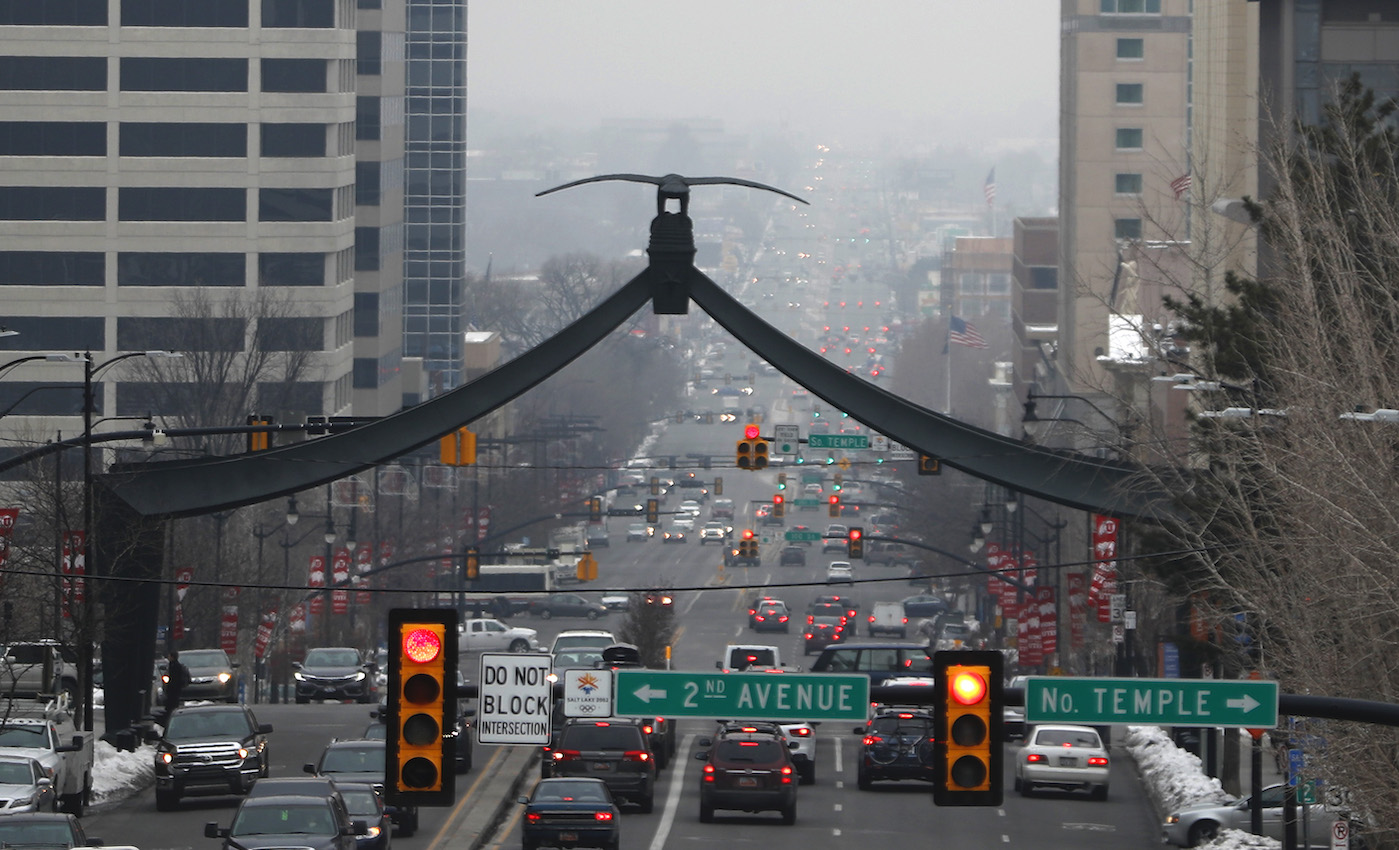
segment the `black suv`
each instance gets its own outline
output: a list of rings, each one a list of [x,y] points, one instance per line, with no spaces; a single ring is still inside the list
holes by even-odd
[[[700,739],[699,744],[707,749],[696,754],[696,758],[706,762],[701,774],[699,818],[702,823],[711,823],[716,809],[756,812],[771,810],[781,811],[783,824],[794,824],[796,819],[796,800],[799,776],[784,738],[771,732],[757,731],[727,731],[716,740]]]
[[[857,783],[860,790],[869,790],[873,781],[913,779],[931,782],[935,781],[934,736],[934,718],[927,710],[895,708],[881,711],[862,729],[857,727],[855,731],[864,735],[857,770]]]
[[[259,724],[253,712],[244,705],[185,706],[174,711],[168,719],[163,733],[151,732],[147,740],[156,744],[155,769],[157,810],[171,810],[182,797],[193,794],[246,794],[258,778],[268,776],[270,759],[267,747],[267,735],[272,732],[271,724]]]
[[[366,660],[359,650],[352,647],[324,647],[309,650],[303,661],[295,663],[296,702],[303,705],[313,699],[353,700],[367,704],[377,700],[377,689],[374,676],[376,665]]]
[[[566,722],[554,745],[547,749],[545,768],[548,776],[586,776],[602,779],[614,796],[621,802],[638,804],[644,814],[652,812],[658,764],[640,720],[621,718],[601,720],[574,718]]]

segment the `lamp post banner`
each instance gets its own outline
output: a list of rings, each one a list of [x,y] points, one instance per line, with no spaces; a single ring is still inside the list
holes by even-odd
[[[238,609],[236,605],[223,606],[220,637],[221,648],[232,657],[236,657],[237,649],[238,617]]]
[[[332,566],[332,579],[337,588],[332,591],[332,608],[334,614],[346,614],[348,610],[348,602],[349,592],[343,585],[348,582],[350,577],[351,557],[350,550],[344,546],[335,551]]]
[[[62,611],[64,619],[71,618],[73,605],[83,604],[85,596],[84,576],[85,572],[85,532],[81,530],[66,531],[63,536],[61,593],[62,597]]]
[[[314,591],[326,587],[325,564],[325,558],[320,555],[311,555],[309,563],[308,587]],[[320,616],[323,612],[324,606],[323,595],[316,592],[311,598],[309,611],[312,616]]]
[[[1039,587],[1036,592],[1039,611],[1039,629],[1041,649],[1045,656],[1049,656],[1058,651],[1057,617],[1057,612],[1055,588],[1050,587]]]
[[[1119,536],[1119,523],[1115,518],[1094,513],[1091,538],[1093,571],[1088,592],[1089,605],[1096,605],[1099,622],[1106,623],[1111,621],[1110,598],[1116,591],[1116,559]]]
[[[1082,650],[1084,643],[1086,593],[1086,584],[1084,574],[1074,572],[1066,575],[1069,606],[1070,632],[1070,649],[1074,651]]]
[[[275,606],[263,614],[256,634],[254,650],[255,659],[261,660],[265,656],[266,650],[270,643],[277,617],[277,610]]]
[[[0,508],[0,567],[4,566],[8,558],[10,546],[10,542],[19,511],[19,508]]]
[[[356,605],[365,606],[371,604],[371,595],[368,588],[369,584],[367,576],[363,575],[372,569],[373,561],[373,545],[368,542],[357,547],[355,558],[356,575],[354,584],[357,589]]]

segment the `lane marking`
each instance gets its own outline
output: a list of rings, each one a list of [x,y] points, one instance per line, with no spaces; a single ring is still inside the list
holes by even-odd
[[[1004,809],[998,809],[997,812],[999,817],[1005,817],[1006,813]]]
[[[508,836],[515,830],[521,819],[524,813],[525,807],[521,805],[516,805],[514,812],[500,828],[496,831],[495,836],[502,839]],[[498,848],[503,846],[503,840],[501,841],[496,841],[493,846]]]
[[[494,772],[495,762],[504,759],[510,750],[503,747],[495,747],[492,754],[483,766],[475,779],[461,798],[453,807],[450,814],[437,834],[429,845],[427,850],[438,850],[439,846],[454,829],[464,807],[470,802],[480,786]]]
[[[681,770],[678,765],[671,770],[671,783],[667,796],[664,810],[656,831],[650,846],[650,850],[662,850],[669,835],[678,806],[680,796],[688,771]],[[682,740],[676,752],[688,754],[693,741],[695,737],[695,733],[689,733]]]
[[[839,836],[842,834],[840,828],[832,828],[832,836]]]
[[[833,806],[833,810],[836,812],[841,812],[843,809],[843,805],[840,803],[835,803]]]
[[[837,780],[835,783],[835,789],[840,790],[844,788],[844,782],[841,780]]]
[[[1002,836],[1002,842],[1005,843],[1009,843],[1010,840],[1008,835],[1004,834]]]
[[[835,749],[835,770],[838,774],[843,772],[843,761],[842,752],[843,754],[842,740],[838,738],[834,739]]]

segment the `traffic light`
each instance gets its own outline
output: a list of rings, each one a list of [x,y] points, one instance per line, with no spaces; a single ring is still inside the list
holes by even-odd
[[[1003,733],[1002,654],[998,651],[941,651],[934,654],[935,723],[934,730],[935,750],[934,803],[939,806],[1000,806],[1002,802]]]
[[[739,547],[739,557],[746,559],[756,559],[758,556],[758,542],[754,537],[754,532],[750,529],[745,529],[742,534]]]
[[[829,498],[829,517],[839,517],[841,514],[841,501],[839,495],[831,495]]]
[[[578,581],[591,581],[596,580],[598,573],[598,563],[591,553],[585,553],[578,561],[576,567],[576,577]]]
[[[264,431],[260,432],[248,432],[248,440],[247,449],[249,453],[267,450],[271,448],[271,432]],[[247,426],[270,426],[276,423],[274,418],[256,414],[247,416]]]
[[[646,505],[646,522],[654,524],[659,521],[658,515],[659,499],[652,498],[647,500]]]
[[[768,466],[769,456],[768,442],[760,436],[759,426],[755,424],[745,425],[744,438],[736,442],[736,464],[739,469],[754,470],[764,469]]]
[[[785,472],[782,472],[777,474],[777,490],[785,490],[787,486],[787,476]]]
[[[389,634],[385,788],[386,801],[395,806],[449,806],[455,802],[455,742],[444,734],[455,728],[456,715],[457,615],[453,609],[395,609],[388,614]]]
[[[785,518],[785,499],[783,495],[779,493],[774,495],[773,500],[773,504],[772,515],[776,518]]]
[[[849,560],[863,559],[863,532],[861,527],[850,527],[847,533],[847,551]]]
[[[920,453],[918,463],[918,475],[940,475],[940,458],[930,455]]]
[[[841,490],[843,486],[843,474],[838,472],[833,474],[833,489],[837,491]]]
[[[476,461],[477,447],[475,434],[464,426],[440,439],[440,462],[445,465],[452,466],[473,465]]]
[[[588,501],[588,505],[589,521],[595,523],[601,522],[602,518],[602,499],[599,497],[591,497]]]
[[[715,477],[713,480],[713,495],[718,496],[723,496],[723,481],[722,477]]]
[[[475,547],[469,547],[465,550],[464,561],[465,577],[469,580],[474,580],[479,577],[480,565],[479,550]]]
[[[653,497],[659,495],[659,490],[660,484],[658,476],[652,476],[650,480],[650,493]]]

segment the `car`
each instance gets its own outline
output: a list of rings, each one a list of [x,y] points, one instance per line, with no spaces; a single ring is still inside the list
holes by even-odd
[[[848,539],[843,533],[840,537],[836,538],[828,536],[824,537],[821,550],[823,554],[826,553],[837,552],[844,554],[848,552]]]
[[[932,675],[932,654],[926,645],[908,642],[846,642],[826,647],[810,668],[812,672],[863,673],[869,676],[872,685],[878,685],[893,677],[920,675]]]
[[[794,532],[807,532],[811,530],[808,526],[798,524],[791,526],[790,530]],[[800,541],[799,545],[803,547],[811,547],[812,545],[811,541]]]
[[[889,634],[902,639],[907,636],[908,626],[908,619],[901,604],[894,602],[875,602],[868,618],[867,634],[872,637],[878,634]]]
[[[835,605],[840,607],[847,622],[846,629],[847,637],[856,636],[858,632],[860,605],[859,601],[848,595],[831,594],[819,595],[814,599],[809,608],[809,613],[830,613],[825,609],[818,610],[818,606]]]
[[[183,701],[213,700],[233,703],[238,701],[237,680],[234,671],[237,666],[223,649],[180,650],[179,661],[188,669],[189,679],[181,694]]]
[[[544,778],[534,788],[532,795],[519,797],[518,802],[525,806],[522,824],[522,850],[536,850],[539,846],[562,847],[586,846],[617,850],[620,842],[620,810],[605,782],[595,777]]]
[[[732,499],[728,498],[716,498],[711,505],[711,517],[715,519],[725,519],[732,520],[734,516],[734,503]]]
[[[149,732],[147,741],[155,744],[155,803],[159,811],[172,810],[183,797],[196,794],[246,794],[257,779],[268,776],[270,763],[267,737],[274,728],[269,724],[260,724],[248,706],[236,704],[187,706],[172,711],[163,732]]]
[[[854,584],[854,577],[853,570],[849,562],[832,562],[828,567],[826,574],[826,583],[831,584],[839,583],[850,584]]]
[[[679,511],[683,514],[689,514],[692,518],[697,518],[701,515],[703,508],[699,501],[692,499],[684,499],[679,506]]]
[[[586,544],[589,548],[610,547],[610,538],[608,529],[605,524],[589,526],[586,535]]]
[[[773,734],[758,732],[740,732],[724,735],[695,756],[704,762],[700,783],[699,818],[702,823],[712,823],[716,810],[738,810],[749,812],[778,810],[785,825],[796,822],[797,787],[799,780],[787,743]],[[701,740],[700,745],[707,746],[706,740]]]
[[[768,600],[760,603],[753,616],[753,623],[752,628],[756,631],[780,631],[786,633],[790,631],[791,615],[785,603],[779,600]]]
[[[626,542],[644,542],[650,539],[654,534],[654,527],[644,522],[637,522],[628,524]]]
[[[780,552],[779,561],[779,566],[806,566],[806,555],[805,551],[801,546],[789,545],[784,547]]]
[[[356,850],[389,850],[391,845],[392,823],[380,791],[370,784],[346,782],[336,782],[335,786],[339,791],[352,821],[363,821],[367,827],[364,834],[356,834]]]
[[[676,543],[686,543],[686,530],[679,521],[672,521],[667,527],[663,534],[663,544]]]
[[[1047,787],[1065,791],[1087,790],[1096,801],[1108,798],[1110,761],[1108,751],[1095,729],[1084,726],[1058,725],[1041,725],[1028,732],[1024,745],[1015,756],[1015,789],[1028,798],[1034,789]]]
[[[310,649],[302,661],[294,663],[295,699],[298,704],[304,704],[313,699],[353,700],[366,705],[377,701],[373,664],[365,659],[359,650],[353,647],[320,647]]]
[[[57,810],[57,794],[52,781],[45,769],[36,759],[24,756],[6,754],[0,756],[0,799],[5,803],[0,808],[0,813],[6,816],[27,812],[52,812]]]
[[[623,718],[593,719],[571,718],[566,720],[554,746],[547,749],[545,754],[548,777],[588,777],[601,779],[621,803],[638,805],[643,813],[653,812],[657,765],[640,720]]]
[[[823,615],[810,616],[804,631],[804,654],[808,655],[815,651],[821,650],[833,643],[844,641],[845,617],[837,615]]]
[[[101,839],[87,836],[78,818],[72,814],[47,812],[25,812],[0,817],[0,847],[13,848],[42,848],[46,850],[57,850],[61,848],[84,848],[104,845]]]
[[[800,779],[800,784],[814,784],[816,775],[816,740],[814,724],[807,722],[781,722],[766,720],[720,720],[714,736],[715,739],[731,734],[742,733],[768,733],[783,739],[788,748]],[[712,746],[712,741],[708,743],[702,746]]]
[[[1191,806],[1170,812],[1162,826],[1162,842],[1183,847],[1193,847],[1212,840],[1225,829],[1250,830],[1252,797],[1244,797],[1224,804],[1209,803]],[[1260,796],[1264,835],[1280,841],[1283,837],[1284,819],[1283,814],[1287,785],[1277,784],[1263,788]],[[1313,825],[1325,822],[1329,815],[1323,803],[1309,805],[1305,814]],[[1299,804],[1297,818],[1300,824],[1304,815]]]
[[[894,708],[880,710],[871,718],[863,729],[856,727],[856,734],[862,734],[861,749],[857,762],[857,785],[860,790],[870,790],[874,781],[911,779],[932,782],[937,780],[936,769],[933,714],[925,710]]]
[[[759,606],[764,603],[772,601],[781,601],[776,597],[763,594],[753,594],[749,599],[746,606],[748,617],[748,625],[750,629],[754,627]]]
[[[807,498],[820,497],[823,493],[823,487],[821,483],[815,482],[804,484],[803,491]]]
[[[531,613],[544,619],[550,619],[556,616],[571,617],[583,617],[590,620],[595,620],[608,614],[608,609],[599,602],[595,602],[573,593],[553,593],[541,600],[532,601],[529,608]]]
[[[1023,738],[1027,730],[1023,705],[1004,705],[1003,710],[1003,734],[1008,739],[1016,739]],[[1030,676],[1018,675],[1007,680],[1005,687],[1024,689]]]
[[[905,616],[913,619],[935,617],[947,610],[949,606],[943,597],[930,594],[919,594],[907,597],[901,600]]]
[[[699,541],[701,545],[709,541],[713,541],[722,544],[729,538],[732,528],[719,521],[710,521],[700,530]]]
[[[363,821],[352,821],[342,798],[337,794],[331,796],[271,796],[252,798],[242,801],[229,828],[220,828],[216,822],[205,823],[205,837],[223,840],[223,850],[271,850],[275,848],[295,847],[310,850],[355,850],[358,835],[367,834],[369,826]]]
[[[538,632],[534,629],[509,625],[493,618],[471,617],[459,623],[457,641],[459,657],[471,652],[525,652],[538,651]]]
[[[317,762],[303,765],[303,771],[313,776],[328,779],[335,783],[344,782],[367,784],[382,792],[385,781],[386,759],[386,741],[366,738],[333,741],[324,748]],[[400,806],[388,805],[387,810],[388,817],[397,826],[400,837],[411,837],[418,829],[419,813],[417,806]]]

